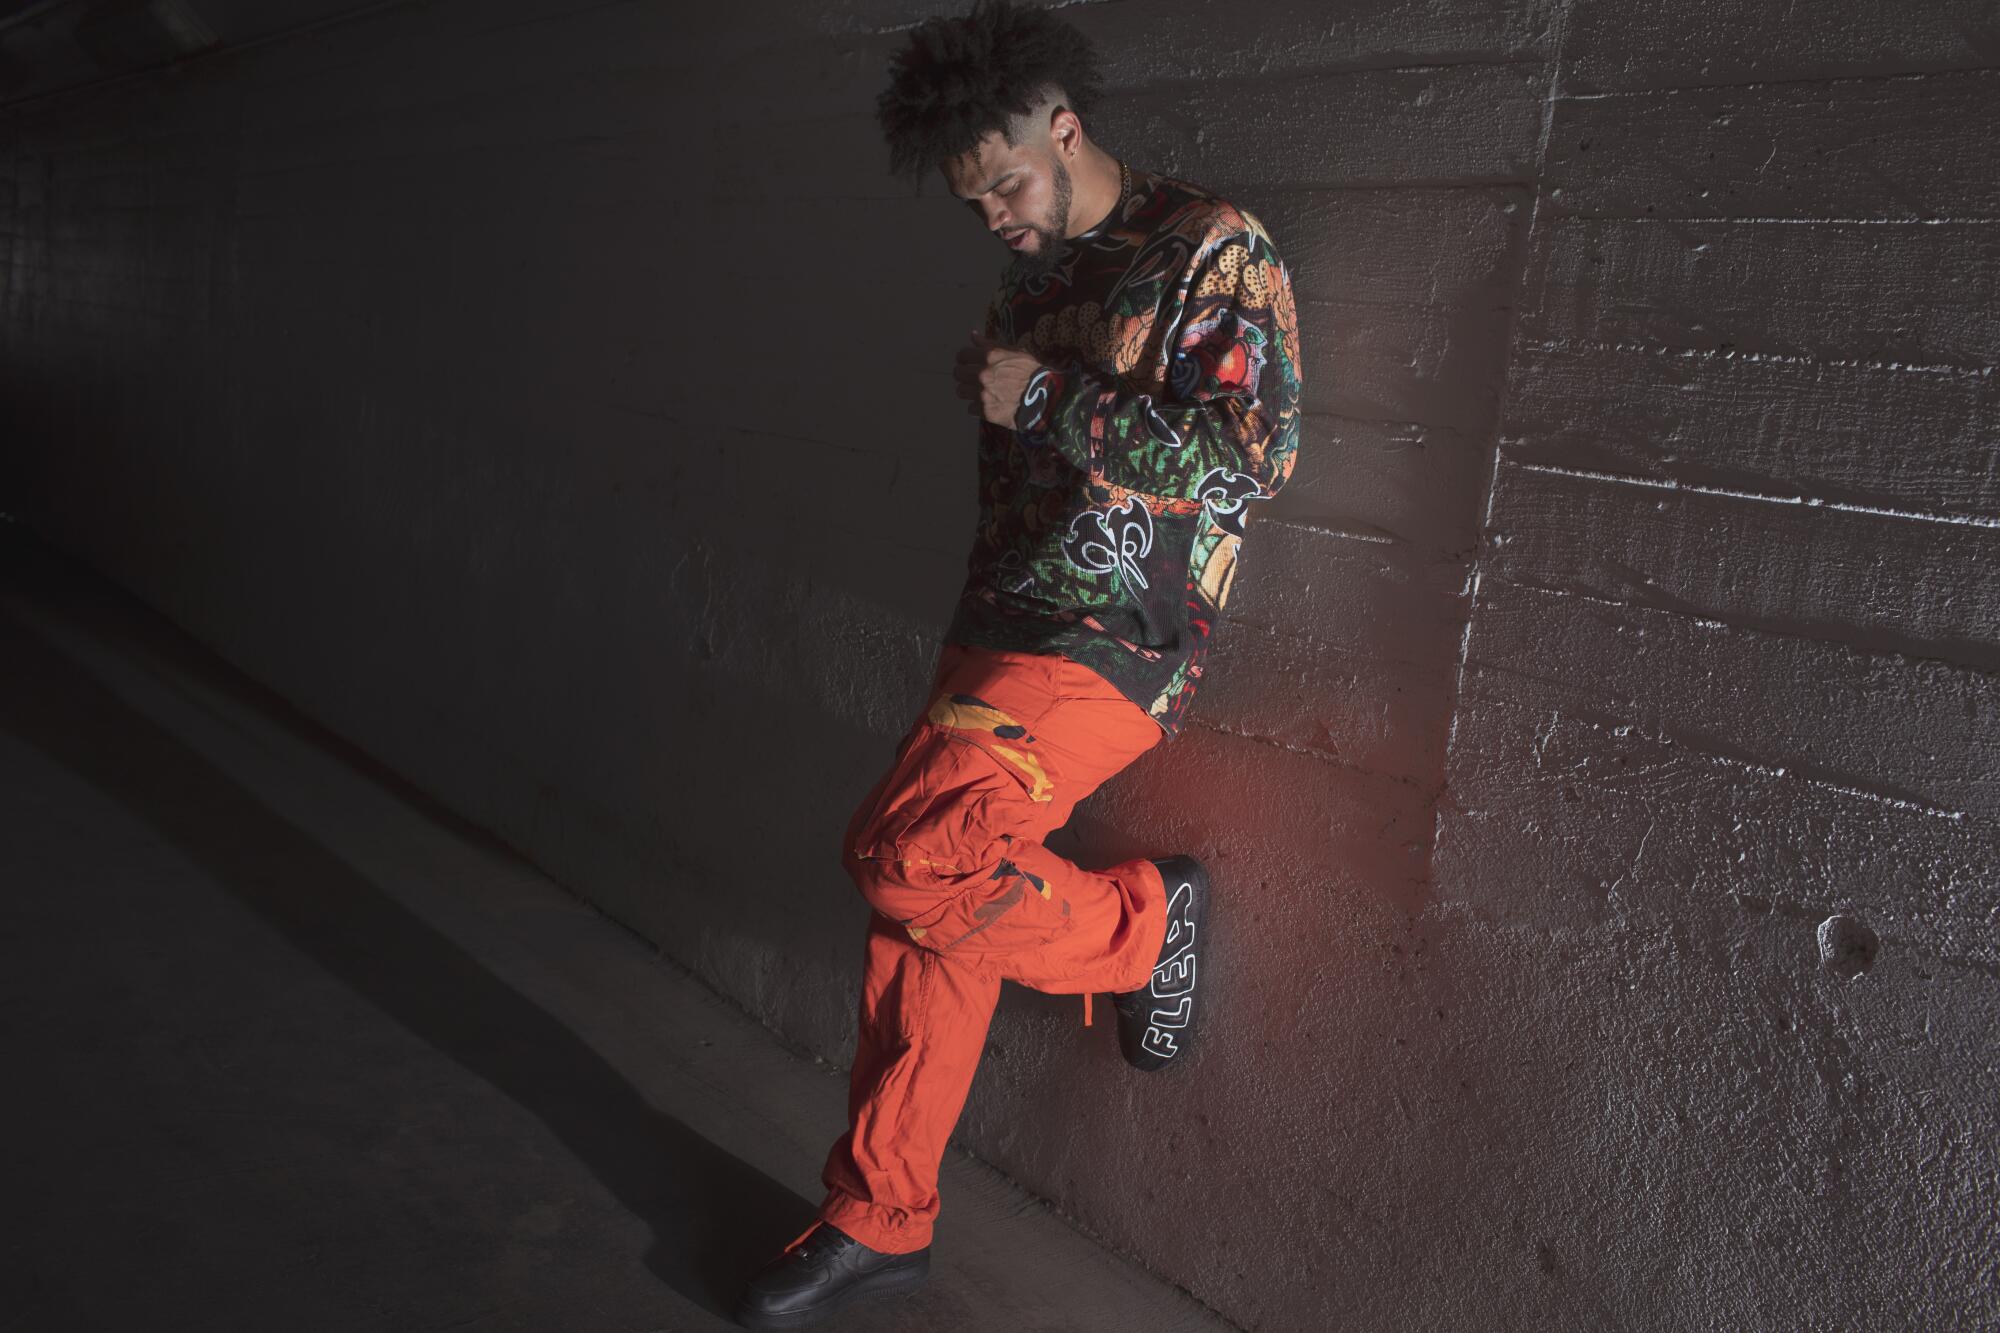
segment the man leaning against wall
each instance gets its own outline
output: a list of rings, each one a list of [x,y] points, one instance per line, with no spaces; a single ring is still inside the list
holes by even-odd
[[[1204,921],[1215,886],[1203,863],[1184,853],[1086,870],[1043,844],[1093,789],[1184,728],[1255,505],[1274,496],[1292,472],[1299,440],[1300,352],[1289,273],[1260,219],[1216,194],[1117,156],[1088,135],[1085,119],[1101,93],[1100,65],[1088,39],[1050,10],[979,0],[963,17],[924,20],[894,57],[877,108],[893,172],[916,181],[935,169],[966,214],[1009,250],[996,293],[956,359],[956,390],[977,422],[979,502],[966,573],[925,703],[843,831],[841,862],[869,907],[847,1129],[829,1149],[818,1217],[748,1282],[737,1319],[753,1328],[803,1328],[853,1301],[911,1289],[927,1278],[942,1153],[964,1105],[1003,980],[1062,995],[1110,995],[1124,1059],[1148,1074],[1184,1062],[1202,1005]]]

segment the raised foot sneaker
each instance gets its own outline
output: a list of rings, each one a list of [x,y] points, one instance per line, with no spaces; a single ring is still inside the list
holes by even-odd
[[[1128,1063],[1148,1072],[1163,1068],[1184,1053],[1192,1027],[1197,996],[1197,965],[1210,889],[1206,868],[1192,856],[1178,855],[1153,861],[1161,874],[1168,895],[1167,926],[1159,957],[1146,988],[1113,994],[1121,1049]]]
[[[758,1329],[790,1329],[819,1323],[853,1300],[865,1295],[913,1289],[927,1280],[930,1248],[902,1254],[886,1254],[870,1248],[826,1222],[819,1221],[753,1276],[739,1304],[736,1317],[741,1326]]]

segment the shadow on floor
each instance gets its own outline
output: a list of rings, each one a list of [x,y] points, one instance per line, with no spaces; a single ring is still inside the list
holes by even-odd
[[[745,1277],[779,1245],[810,1223],[816,1206],[652,1107],[589,1046],[240,785],[96,681],[20,620],[0,609],[0,726],[122,805],[320,965],[427,1043],[538,1117],[653,1234],[646,1266],[686,1299],[726,1320]],[[0,551],[0,579],[11,583],[22,572],[17,551]]]

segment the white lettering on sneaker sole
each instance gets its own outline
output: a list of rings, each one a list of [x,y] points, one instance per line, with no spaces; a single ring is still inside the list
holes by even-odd
[[[1171,1008],[1157,1006],[1152,1009],[1148,1029],[1140,1043],[1142,1049],[1161,1059],[1171,1059],[1180,1049],[1169,1029],[1183,1029],[1190,1022],[1197,960],[1193,952],[1195,927],[1192,917],[1192,884],[1184,880],[1175,889],[1168,903],[1168,923],[1165,943],[1172,951],[1154,968],[1149,991],[1156,1001],[1176,1000]]]

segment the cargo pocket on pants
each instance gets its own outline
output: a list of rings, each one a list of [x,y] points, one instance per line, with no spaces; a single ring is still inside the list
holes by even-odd
[[[858,826],[853,854],[867,866],[871,905],[903,925],[917,943],[944,953],[971,939],[977,951],[1040,945],[1054,938],[1066,923],[1048,884],[1007,859],[1007,846],[1018,831],[1032,824],[1031,810],[1054,782],[1037,764],[1032,769],[995,754],[984,744],[943,725],[920,721],[869,815]]]

